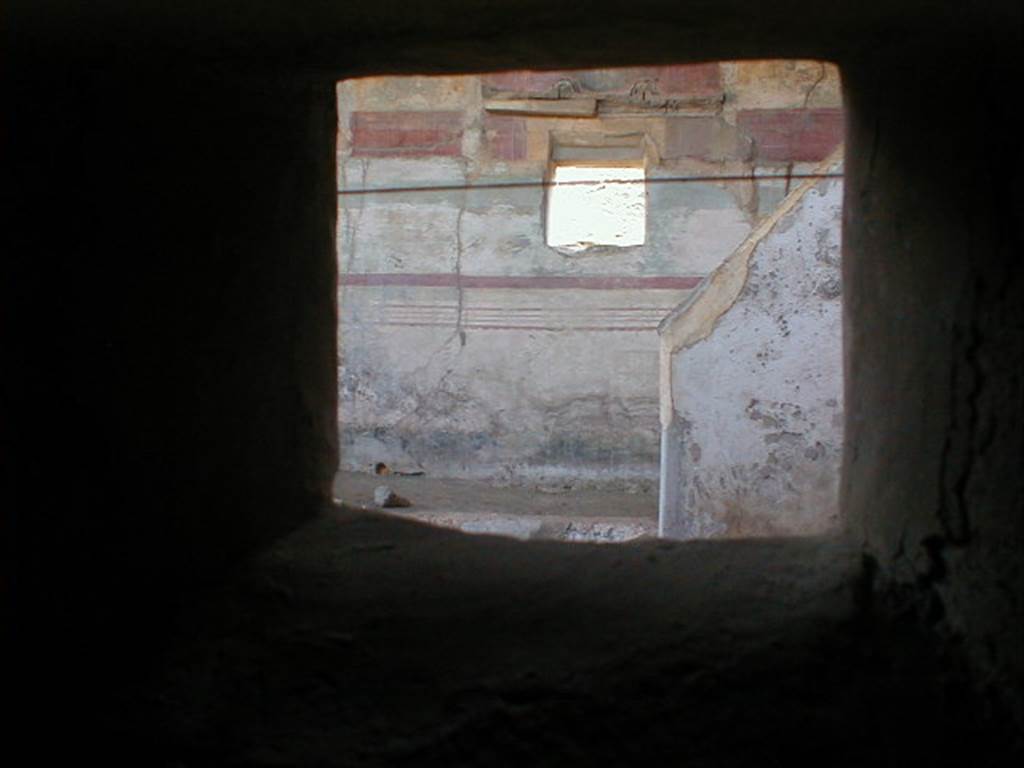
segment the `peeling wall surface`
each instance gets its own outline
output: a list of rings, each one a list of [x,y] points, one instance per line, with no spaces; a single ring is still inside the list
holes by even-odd
[[[838,492],[842,445],[842,365],[840,235],[842,180],[828,178],[804,184],[720,269],[740,274],[738,293],[716,300],[713,294],[730,291],[730,283],[713,275],[681,312],[676,324],[698,321],[711,330],[669,348],[671,422],[665,425],[660,533],[677,538],[696,538],[823,533],[838,528]],[[821,169],[839,173],[841,163]]]
[[[342,468],[364,470],[378,461],[424,469],[435,475],[530,483],[650,489],[658,478],[658,323],[776,207],[786,193],[786,180],[764,176],[807,170],[842,139],[839,80],[834,66],[804,60],[553,72],[509,72],[484,76],[370,78],[338,84],[339,423]],[[557,162],[602,163],[633,162],[646,172],[646,234],[643,245],[590,247],[576,252],[547,246],[545,184]]]

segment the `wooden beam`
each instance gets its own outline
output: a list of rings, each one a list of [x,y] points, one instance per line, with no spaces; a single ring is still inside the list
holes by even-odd
[[[519,114],[539,116],[572,117],[592,117],[596,115],[597,105],[596,98],[582,97],[565,99],[493,99],[485,101],[484,106],[488,112],[506,114]]]

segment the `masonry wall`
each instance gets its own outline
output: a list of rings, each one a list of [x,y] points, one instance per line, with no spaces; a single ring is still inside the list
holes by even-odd
[[[370,78],[339,83],[338,213],[341,462],[346,469],[365,470],[379,461],[445,475],[517,482],[655,487],[659,452],[657,324],[783,199],[787,181],[758,179],[761,174],[803,170],[833,149],[842,135],[839,84],[836,68],[816,62],[783,61],[640,68],[507,73],[477,77]],[[638,150],[648,177],[645,244],[628,248],[596,247],[571,255],[545,244],[545,183],[552,162],[567,156],[602,157]],[[750,177],[750,181],[677,183],[668,178],[722,176]]]

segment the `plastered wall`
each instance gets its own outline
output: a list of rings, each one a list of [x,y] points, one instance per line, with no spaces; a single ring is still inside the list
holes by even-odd
[[[658,329],[662,340],[662,477],[659,530],[663,536],[697,538],[824,534],[840,528],[838,488],[842,455],[843,413],[840,248],[842,195],[840,151],[814,169],[821,177],[805,179]]]
[[[338,214],[341,461],[343,468],[365,470],[378,461],[428,470],[432,474],[528,483],[653,488],[658,480],[658,324],[784,197],[788,182],[759,176],[805,170],[835,147],[841,136],[839,81],[834,67],[816,62],[777,61],[621,69],[507,72],[489,76],[374,78],[339,83]],[[606,159],[639,163],[647,172],[645,244],[622,248],[605,245],[570,254],[545,244],[545,184],[554,162],[597,162]],[[744,177],[739,181],[667,181],[718,176]]]

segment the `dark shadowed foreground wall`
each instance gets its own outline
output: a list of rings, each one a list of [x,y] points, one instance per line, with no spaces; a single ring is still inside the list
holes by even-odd
[[[221,573],[245,551],[311,516],[327,494],[335,463],[332,207],[333,94],[308,78],[246,73],[179,58],[162,63],[137,53],[118,61],[19,61],[4,90],[12,104],[5,118],[5,371],[7,470],[12,472],[21,497],[3,511],[16,618],[4,628],[40,653],[41,667],[27,669],[42,710],[79,711],[106,683],[110,664],[138,675],[152,651],[150,635],[171,617],[171,601],[186,585]]]
[[[366,73],[630,64],[768,56],[835,59],[842,67],[848,109],[844,246],[847,423],[842,502],[850,536],[862,543],[875,601],[930,629],[941,649],[969,661],[973,682],[989,711],[1021,719],[1024,486],[1024,338],[1019,129],[1004,88],[1021,81],[1022,18],[1017,1],[938,5],[914,0],[847,3],[636,0],[628,5],[598,2],[583,19],[546,0],[430,3],[184,2],[173,5],[108,0],[87,5],[33,1],[3,6],[3,353],[3,542],[4,636],[16,640],[20,714],[44,714],[66,740],[89,721],[94,699],[126,676],[144,676],[157,648],[152,633],[184,592],[183,581],[227,567],[242,552],[312,513],[327,493],[334,457],[332,85],[338,78]]]

